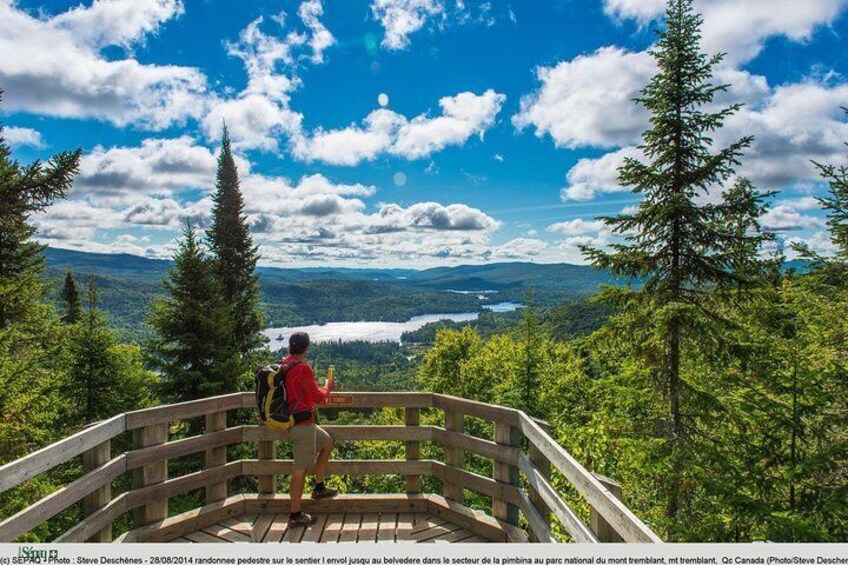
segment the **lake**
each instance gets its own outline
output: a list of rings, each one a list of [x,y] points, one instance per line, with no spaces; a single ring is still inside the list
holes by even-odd
[[[416,330],[429,323],[444,320],[459,322],[476,320],[480,313],[471,313],[445,314],[428,314],[413,317],[405,322],[360,321],[356,322],[333,322],[321,325],[313,325],[294,327],[281,327],[264,329],[262,333],[270,339],[272,349],[275,344],[285,345],[286,341],[277,341],[281,334],[285,340],[293,333],[300,331],[307,332],[310,336],[312,342],[333,341],[352,341],[361,340],[373,342],[386,341],[395,341],[399,342],[403,333]],[[484,308],[497,312],[511,312],[523,306],[512,302],[503,302],[484,306]]]

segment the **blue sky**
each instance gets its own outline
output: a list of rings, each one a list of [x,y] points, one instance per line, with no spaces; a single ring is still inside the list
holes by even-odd
[[[35,218],[43,240],[57,247],[166,257],[187,218],[202,228],[208,224],[217,142],[225,119],[237,151],[249,219],[267,265],[425,266],[493,261],[580,262],[579,244],[605,245],[615,238],[594,217],[619,212],[637,200],[616,182],[615,169],[625,155],[640,156],[635,148],[648,117],[630,100],[655,72],[649,50],[664,7],[660,0],[559,0],[547,1],[365,0],[243,1],[116,0],[77,3],[0,0],[0,88],[6,91],[0,111],[15,156],[25,162],[80,145],[85,151],[82,169],[68,200]],[[823,252],[832,250],[815,197],[824,191],[809,160],[834,163],[847,161],[848,124],[839,106],[848,106],[847,0],[695,0],[704,17],[704,48],[729,53],[716,78],[732,87],[717,103],[744,102],[746,106],[716,138],[718,145],[752,133],[757,138],[739,170],[760,188],[780,191],[763,223],[783,241],[804,241]],[[719,197],[719,186],[707,198]]]

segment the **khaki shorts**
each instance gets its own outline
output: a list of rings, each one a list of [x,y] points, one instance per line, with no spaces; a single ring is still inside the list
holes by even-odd
[[[330,435],[322,428],[314,423],[307,424],[296,425],[286,432],[292,442],[293,456],[293,465],[295,469],[302,470],[306,470],[310,469],[315,465],[318,454],[327,442],[330,441]]]

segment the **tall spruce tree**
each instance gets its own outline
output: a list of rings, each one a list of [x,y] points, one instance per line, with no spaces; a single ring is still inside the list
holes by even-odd
[[[33,311],[34,304],[42,299],[49,291],[41,278],[44,269],[43,246],[31,240],[36,231],[35,227],[29,223],[30,216],[43,210],[57,199],[64,198],[78,169],[81,150],[60,153],[50,158],[46,164],[37,161],[25,166],[12,159],[10,149],[0,136],[0,330],[25,318]]]
[[[216,271],[226,301],[232,308],[234,345],[240,354],[245,355],[260,343],[261,316],[258,310],[259,288],[257,275],[255,271],[258,258],[258,247],[253,244],[244,213],[244,204],[236,165],[233,156],[228,131],[225,126],[218,163],[216,190],[212,197],[214,205],[212,225],[208,233],[208,242],[215,259]]]
[[[64,303],[64,313],[62,317],[62,321],[67,324],[73,324],[79,321],[82,316],[82,306],[78,289],[76,282],[71,271],[67,270],[65,278],[63,288],[61,292],[61,297]]]
[[[238,379],[238,358],[232,339],[232,312],[215,275],[215,267],[211,259],[204,253],[191,225],[187,224],[174,259],[174,266],[169,272],[169,278],[163,282],[167,296],[154,303],[150,315],[150,322],[157,334],[151,344],[155,367],[161,371],[162,391],[164,397],[173,401],[183,401],[236,391]]]
[[[714,113],[705,109],[726,86],[712,84],[713,69],[722,61],[722,55],[708,56],[700,48],[702,17],[693,11],[692,0],[671,0],[667,7],[665,29],[658,33],[658,42],[651,52],[659,69],[636,101],[650,113],[650,127],[643,135],[642,151],[645,161],[629,158],[619,170],[619,182],[643,197],[635,213],[602,218],[624,242],[612,244],[610,251],[585,247],[584,254],[595,266],[642,284],[640,288],[606,292],[606,297],[626,310],[643,312],[632,320],[653,320],[657,327],[649,334],[655,343],[645,360],[663,387],[667,401],[666,452],[669,475],[665,478],[666,516],[671,523],[678,512],[682,470],[685,465],[684,440],[691,422],[682,420],[693,408],[682,406],[688,388],[681,375],[681,349],[685,339],[704,340],[719,339],[721,331],[714,324],[707,291],[723,287],[737,288],[750,277],[757,259],[755,252],[764,236],[738,226],[753,223],[762,211],[762,202],[748,183],[738,184],[717,204],[703,198],[731,177],[742,151],[752,142],[750,136],[713,152],[711,135],[741,106],[736,104]]]

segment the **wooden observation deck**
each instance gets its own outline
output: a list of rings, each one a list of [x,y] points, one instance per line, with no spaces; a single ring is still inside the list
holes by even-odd
[[[81,501],[84,519],[57,537],[56,542],[113,541],[112,523],[130,512],[137,527],[117,537],[116,542],[550,542],[562,539],[591,543],[611,541],[661,543],[660,539],[619,500],[620,487],[607,479],[590,473],[548,435],[546,425],[518,410],[439,394],[417,393],[335,393],[331,407],[343,409],[402,409],[405,425],[324,425],[338,443],[364,441],[403,442],[405,458],[396,460],[331,460],[328,471],[331,475],[403,475],[406,492],[388,494],[343,494],[333,500],[304,500],[304,509],[317,515],[318,522],[306,529],[286,531],[289,495],[277,493],[276,476],[290,474],[293,462],[276,458],[279,433],[254,425],[227,426],[228,412],[255,408],[253,393],[238,393],[130,412],[105,420],[0,468],[0,493],[80,456],[85,474],[0,523],[0,542],[10,542]],[[590,506],[590,519],[584,522],[552,486],[550,470],[555,469]],[[205,505],[176,515],[169,515],[169,498],[204,488]],[[169,479],[168,461],[205,453],[205,469]],[[202,434],[173,441],[167,439],[175,422],[203,419]],[[228,495],[228,483],[245,476],[258,477],[258,493]],[[243,443],[257,443],[258,459],[227,460],[227,447]],[[476,437],[464,432],[467,417],[492,422],[493,438]],[[467,453],[492,461],[491,478],[464,469]],[[491,498],[491,514],[469,508],[464,502],[467,490]],[[443,460],[421,459],[421,446],[425,441],[442,447]],[[112,482],[130,472],[133,487],[112,498]],[[443,414],[444,426],[420,425],[422,410]],[[440,478],[442,492],[422,492],[422,476]],[[127,433],[131,433],[133,449],[112,457],[112,442],[128,443]],[[552,528],[554,518],[561,527]]]

